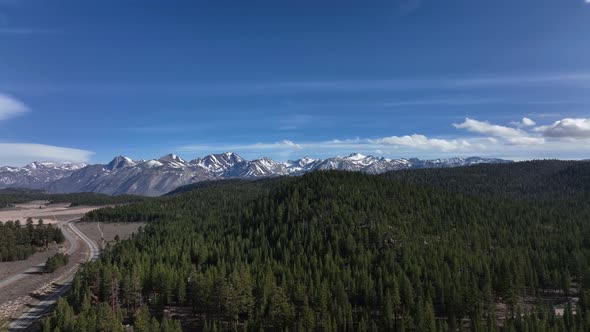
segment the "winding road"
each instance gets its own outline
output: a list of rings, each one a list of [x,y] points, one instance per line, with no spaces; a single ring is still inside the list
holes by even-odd
[[[31,307],[28,311],[12,322],[9,326],[9,331],[25,331],[33,323],[49,313],[58,299],[62,296],[69,290],[74,273],[60,283],[54,283],[55,291],[50,295]],[[95,242],[90,239],[75,227],[74,222],[80,220],[77,218],[58,223],[58,227],[68,226],[72,232],[80,238],[89,248],[89,254],[86,258],[86,261],[92,261],[97,259],[100,253],[99,249]],[[35,272],[44,265],[38,265],[28,270],[4,280],[0,282],[0,287],[10,284],[26,276],[29,271]],[[64,234],[71,245],[67,252],[69,254],[75,252],[79,248],[78,241],[67,231],[63,231]]]
[[[26,277],[31,274],[39,273],[43,272],[44,267],[44,263],[31,267],[28,269],[20,272],[12,276],[6,278],[0,281],[0,288],[5,287],[21,279]],[[70,244],[70,248],[66,252],[69,256],[77,250],[79,246],[78,242],[71,236],[69,232],[63,230],[63,226],[71,222],[78,220],[79,218],[69,220],[60,222],[55,224],[58,228],[62,229],[63,233],[67,240]]]

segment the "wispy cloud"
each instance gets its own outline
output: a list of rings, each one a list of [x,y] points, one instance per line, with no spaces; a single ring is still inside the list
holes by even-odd
[[[439,150],[443,152],[458,151],[458,150],[473,149],[471,143],[464,139],[456,139],[452,140],[429,138],[423,135],[415,134],[413,135],[385,137],[377,140],[369,140],[369,142],[380,144],[395,146],[401,146],[419,149],[431,150],[432,149]]]
[[[423,89],[463,89],[468,88],[472,89],[494,87],[517,87],[522,86],[526,87],[548,85],[578,85],[587,86],[590,82],[590,73],[567,74],[551,75],[501,76],[433,79],[398,79],[376,80],[341,80],[282,82],[242,85],[235,85],[233,91],[254,94],[284,93],[307,92],[337,91],[341,92],[364,91],[418,90]]]
[[[396,6],[397,13],[396,11],[395,15],[399,17],[407,15],[415,11],[416,10],[423,4],[423,0],[399,0],[392,3]]]
[[[17,36],[41,35],[52,35],[59,34],[59,31],[55,30],[48,29],[30,28],[0,28],[0,35]]]
[[[177,84],[173,82],[147,82],[143,84],[118,84],[114,82],[107,85],[91,85],[87,84],[61,85],[26,86],[27,92],[36,89],[46,91],[63,91],[94,94],[115,93],[146,93],[150,92],[167,93],[187,93],[211,96],[246,96],[269,95],[290,95],[308,93],[352,92],[364,92],[373,91],[377,92],[398,91],[432,90],[447,91],[458,91],[492,88],[525,88],[547,86],[573,86],[586,87],[590,86],[590,72],[588,73],[570,73],[541,75],[503,76],[489,76],[415,79],[411,78],[398,78],[375,80],[316,80],[261,82],[241,82],[229,84],[204,83],[200,84]],[[468,103],[468,99],[461,102]],[[13,85],[13,89],[19,88]]]
[[[35,161],[75,162],[87,162],[94,153],[90,151],[42,144],[26,143],[0,143],[0,165],[7,165],[20,166]]]
[[[214,122],[210,122],[206,123],[187,123],[177,124],[173,123],[169,124],[151,125],[144,125],[124,127],[116,128],[119,130],[137,133],[150,134],[162,134],[184,132],[195,132],[195,131],[211,129],[220,126],[220,123]]]
[[[444,98],[422,98],[398,100],[378,100],[342,102],[316,102],[294,103],[294,106],[305,107],[324,108],[352,108],[369,107],[374,108],[419,107],[442,106],[458,106],[481,105],[581,105],[590,104],[590,100],[523,100],[481,97],[448,97]]]
[[[497,99],[487,98],[460,98],[436,98],[424,99],[424,98],[400,100],[368,101],[360,102],[318,102],[304,103],[297,106],[314,107],[413,107],[442,105],[447,106],[470,105],[493,104],[503,102]]]
[[[33,161],[84,162],[88,161],[93,152],[85,150],[41,144],[29,143],[11,143],[0,143],[0,165],[8,165],[19,166]],[[22,102],[12,97],[5,94],[0,94],[0,120],[5,120],[25,113],[29,111],[28,107]]]
[[[28,110],[27,106],[22,102],[8,95],[0,93],[0,120],[3,120],[26,113]]]
[[[297,130],[309,125],[313,121],[318,119],[312,115],[306,114],[292,114],[279,120],[279,125],[278,129],[284,131]]]
[[[590,82],[590,73],[561,73],[563,74],[541,75],[511,76],[481,77],[479,78],[466,78],[447,80],[446,84],[450,86],[467,87],[479,87],[502,86],[526,86],[552,84],[585,84]]]

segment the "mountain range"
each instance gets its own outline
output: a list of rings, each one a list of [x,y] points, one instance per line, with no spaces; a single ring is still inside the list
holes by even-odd
[[[87,166],[85,163],[63,163],[41,162],[34,162],[22,167],[14,167],[8,166],[0,167],[0,188],[8,188],[13,187],[33,189],[42,189],[47,187],[52,182],[59,179],[70,176],[73,172],[77,171]]]
[[[112,195],[127,194],[158,196],[169,192],[180,186],[207,180],[240,178],[245,179],[290,175],[294,176],[317,170],[337,170],[358,171],[374,174],[397,170],[423,168],[457,167],[485,163],[504,163],[511,162],[503,159],[474,157],[425,160],[415,159],[391,159],[382,157],[366,156],[356,153],[343,157],[339,156],[325,159],[304,158],[285,162],[278,162],[266,157],[247,161],[235,153],[228,152],[220,154],[214,154],[188,161],[174,154],[168,154],[158,159],[144,160],[135,160],[122,156],[117,156],[107,164],[43,163],[35,162],[22,167],[0,167],[0,188],[22,188],[43,189],[53,193],[94,192]]]

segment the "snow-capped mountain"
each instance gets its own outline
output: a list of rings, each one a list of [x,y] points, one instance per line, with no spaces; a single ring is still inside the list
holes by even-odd
[[[192,165],[195,165],[205,169],[212,173],[217,174],[221,174],[235,165],[246,161],[238,155],[234,153],[227,152],[222,154],[214,154],[193,160],[189,163]]]
[[[304,158],[285,162],[278,162],[266,157],[253,160],[246,160],[234,153],[229,152],[220,154],[214,154],[188,161],[174,154],[169,154],[157,159],[147,160],[135,160],[122,156],[116,156],[109,164],[102,165],[34,163],[21,168],[9,167],[0,167],[0,188],[6,187],[43,188],[55,193],[78,192],[96,192],[114,195],[123,194],[132,194],[154,196],[162,195],[180,186],[206,180],[241,178],[245,179],[289,175],[299,175],[316,170],[337,170],[358,171],[375,174],[396,170],[419,168],[456,167],[484,163],[498,163],[509,162],[504,160],[474,157],[427,160],[413,159],[393,159],[363,155],[355,153],[344,157],[339,156],[325,159]]]
[[[107,170],[112,171],[123,168],[127,167],[131,167],[136,165],[136,162],[135,162],[129,158],[122,156],[117,156],[104,168]]]
[[[64,163],[42,162],[34,162],[23,167],[9,167],[11,166],[0,167],[0,188],[15,187],[21,187],[33,189],[40,189],[45,187],[53,181],[69,176],[74,172],[87,166],[87,164],[81,163]]]

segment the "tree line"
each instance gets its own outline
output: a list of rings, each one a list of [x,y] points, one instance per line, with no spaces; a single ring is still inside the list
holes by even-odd
[[[19,220],[15,221],[8,221],[4,223],[0,222],[0,261],[9,261],[22,260],[27,258],[41,248],[46,248],[51,242],[63,243],[65,239],[64,235],[60,229],[50,224],[44,224],[41,218],[35,226],[33,219],[29,218],[23,228]]]
[[[50,203],[69,203],[73,206],[85,205],[94,206],[131,203],[150,199],[142,196],[130,195],[111,196],[97,193],[81,193],[59,194],[54,194],[48,193],[42,190],[25,189],[17,188],[8,188],[4,189],[0,189],[0,208],[10,207],[16,204],[25,203],[33,201],[47,201]]]

